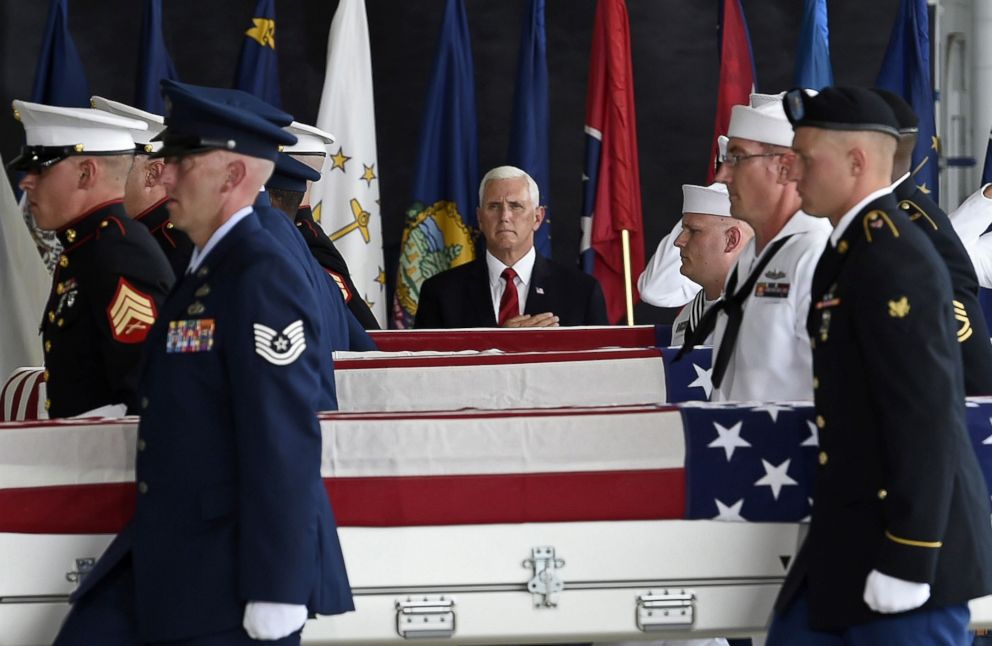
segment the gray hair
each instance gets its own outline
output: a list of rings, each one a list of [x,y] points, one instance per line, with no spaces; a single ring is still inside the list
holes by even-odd
[[[480,183],[479,192],[479,207],[483,206],[484,194],[485,187],[488,182],[494,180],[514,179],[520,177],[525,177],[528,183],[529,195],[533,207],[536,208],[540,205],[539,189],[535,181],[523,170],[513,166],[503,165],[492,169],[485,174]]]

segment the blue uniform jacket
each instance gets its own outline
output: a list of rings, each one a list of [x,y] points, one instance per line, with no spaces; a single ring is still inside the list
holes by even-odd
[[[185,276],[167,300],[147,341],[148,357],[139,392],[142,410],[136,462],[137,497],[136,514],[74,596],[82,596],[130,550],[133,566],[138,627],[144,641],[183,639],[240,627],[246,601],[306,604],[311,613],[334,614],[354,609],[331,508],[320,475],[322,438],[315,412],[321,399],[321,367],[329,362],[318,332],[320,321],[313,293],[299,287],[309,281],[297,262],[263,230],[257,214],[250,214],[227,234],[192,275]]]

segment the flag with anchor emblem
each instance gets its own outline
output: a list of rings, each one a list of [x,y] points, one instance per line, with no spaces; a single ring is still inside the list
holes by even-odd
[[[256,353],[273,365],[284,366],[293,363],[306,350],[306,342],[302,320],[297,320],[281,331],[276,330],[258,323],[253,324]]]
[[[367,19],[364,0],[342,0],[335,13],[329,33],[325,78],[316,127],[333,134],[337,139],[324,166],[322,179],[311,188],[311,202],[314,220],[318,222],[345,260],[358,294],[352,294],[365,300],[380,326],[385,326],[386,307],[385,272],[382,245],[382,229],[379,201],[379,170],[377,159],[371,60]]]

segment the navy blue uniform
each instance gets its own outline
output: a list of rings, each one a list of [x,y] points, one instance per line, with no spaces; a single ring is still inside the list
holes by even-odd
[[[866,206],[847,227],[836,247],[828,245],[815,270],[807,328],[813,347],[814,396],[821,453],[814,481],[815,503],[810,531],[777,601],[778,612],[784,612],[797,597],[808,599],[809,625],[815,630],[836,630],[889,617],[871,611],[861,597],[871,569],[898,579],[931,584],[931,596],[921,610],[954,608],[992,591],[992,533],[988,493],[966,431],[963,380],[951,282],[946,268],[925,235],[898,209],[892,195],[885,195]]]
[[[127,218],[118,200],[97,207],[61,228],[57,233],[64,250],[54,271],[52,286],[41,327],[45,360],[48,401],[44,404],[53,418],[74,416],[104,405],[123,403],[133,412],[143,342],[174,279],[166,259],[146,229]]]
[[[322,349],[318,309],[302,270],[264,230],[254,212],[238,223],[214,248],[196,271],[182,279],[163,307],[160,319],[148,337],[148,357],[140,388],[142,410],[136,463],[137,499],[135,517],[100,560],[73,598],[85,610],[88,594],[104,580],[131,569],[137,630],[141,641],[179,640],[240,629],[247,600],[306,605],[311,614],[336,614],[354,609],[333,516],[320,474],[322,442],[315,411],[321,398]],[[67,645],[81,631],[64,630]],[[84,620],[70,617],[66,627]]]

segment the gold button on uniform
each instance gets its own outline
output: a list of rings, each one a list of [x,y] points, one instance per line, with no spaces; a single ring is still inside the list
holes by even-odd
[[[100,222],[100,228],[105,228],[110,225],[108,220],[104,220]]]
[[[65,234],[66,238],[69,243],[73,243],[75,241],[77,234],[75,230],[70,228],[70,229],[66,230]]]
[[[825,426],[825,420],[823,416],[818,414],[815,420],[816,425],[819,429],[823,429]]]
[[[69,261],[68,257],[64,254],[62,254],[59,259],[59,266],[63,268],[64,268],[68,267],[69,263]]]
[[[48,382],[50,377],[50,372],[46,369],[43,373],[43,380],[44,382]]]
[[[51,351],[52,345],[52,344],[50,340],[46,340],[44,346],[44,348],[46,353]]]
[[[824,465],[827,464],[828,460],[828,455],[825,451],[821,451],[818,456],[818,460],[820,465]]]
[[[879,500],[884,500],[887,496],[887,491],[884,489],[880,489],[877,494]]]
[[[166,226],[166,228],[170,230],[174,228],[174,224],[171,222],[167,222],[165,226]]]
[[[837,244],[837,249],[840,254],[845,254],[848,249],[848,245],[847,241],[843,240],[842,240]]]
[[[52,404],[51,399],[46,399],[44,403],[44,407],[46,411],[50,410],[51,404]]]
[[[139,482],[138,487],[138,491],[142,494],[146,494],[148,490],[148,485],[144,482]]]
[[[65,291],[65,287],[63,283],[61,282],[56,285],[56,292],[58,295],[62,295]]]
[[[54,322],[55,320],[55,312],[53,311],[49,311],[48,314],[48,318],[49,322]]]
[[[59,327],[63,327],[64,325],[64,319],[60,318],[57,322],[57,326]]]

